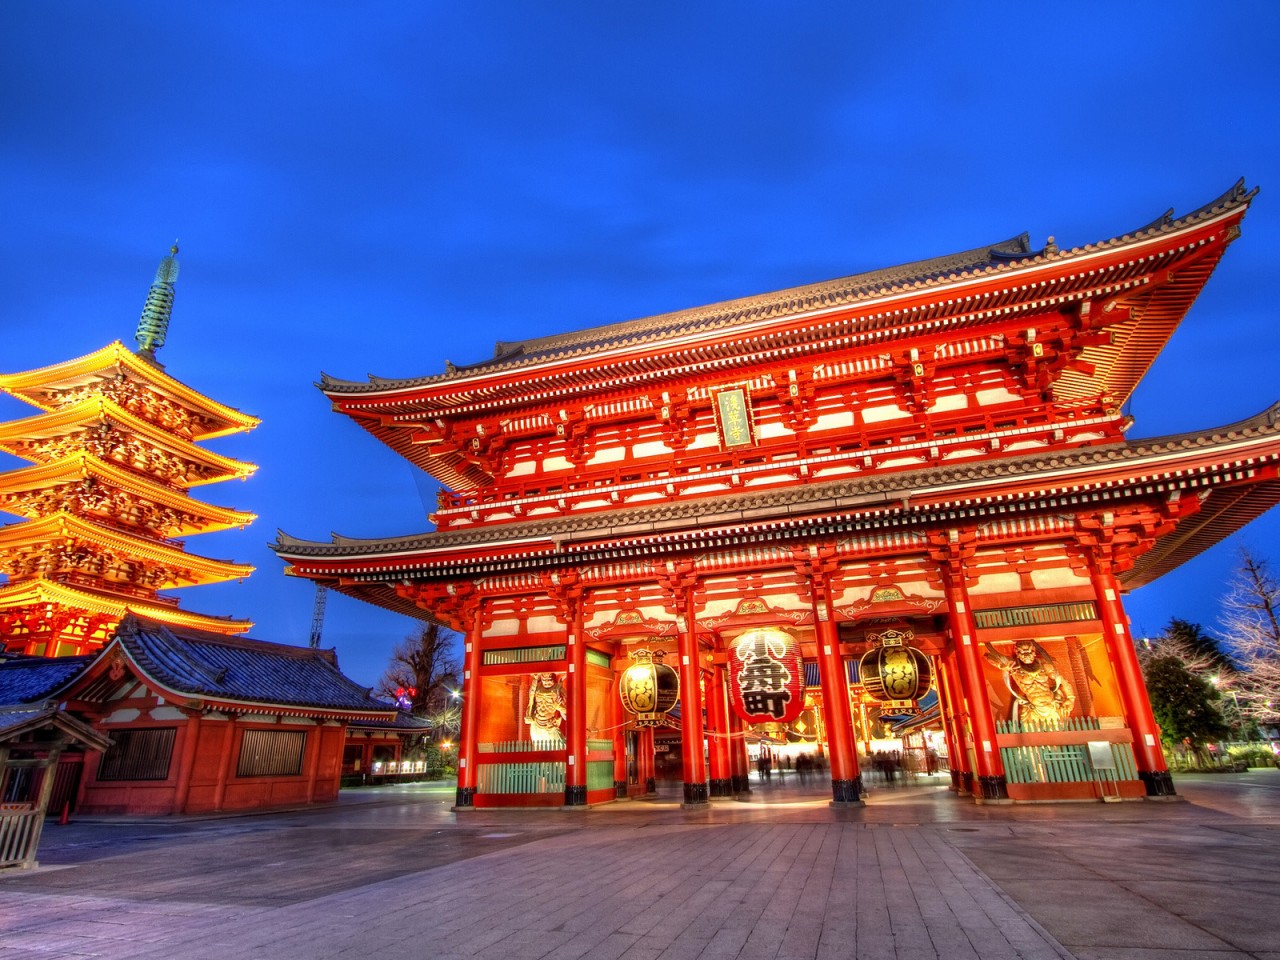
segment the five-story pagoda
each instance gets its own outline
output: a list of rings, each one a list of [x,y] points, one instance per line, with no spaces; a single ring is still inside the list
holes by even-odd
[[[0,390],[39,409],[39,414],[0,424],[0,450],[31,464],[0,475],[0,510],[21,518],[0,528],[0,630],[0,651],[52,656],[83,654],[100,648],[129,609],[172,626],[193,627],[231,636],[248,630],[253,623],[185,611],[161,590],[244,578],[254,570],[250,565],[205,558],[186,552],[183,536],[247,525],[256,518],[252,513],[203,503],[189,495],[192,487],[251,475],[257,467],[203,449],[202,441],[252,429],[260,421],[215,401],[167,375],[154,352],[164,344],[178,269],[176,245],[159,266],[138,326],[136,353],[117,341],[83,357],[25,372],[0,375]]]

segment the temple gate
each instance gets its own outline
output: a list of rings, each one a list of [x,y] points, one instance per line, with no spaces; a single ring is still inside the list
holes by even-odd
[[[656,750],[678,751],[684,803],[698,805],[748,789],[747,741],[763,727],[819,738],[835,804],[861,803],[872,731],[935,703],[955,792],[985,801],[1169,796],[1173,791],[1120,596],[1184,562],[1272,506],[1280,496],[1277,407],[1220,430],[1130,441],[1122,406],[1209,279],[1255,195],[1241,184],[1200,210],[1081,248],[1031,247],[1026,235],[945,258],[559,336],[499,345],[492,360],[411,380],[323,381],[333,406],[443,483],[432,532],[382,540],[305,541],[282,534],[274,547],[292,574],[458,630],[465,638],[464,704],[457,807],[590,804],[653,791]],[[676,686],[679,702],[664,710],[660,694]]]

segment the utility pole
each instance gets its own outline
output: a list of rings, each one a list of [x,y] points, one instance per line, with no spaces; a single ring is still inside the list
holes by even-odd
[[[322,633],[324,616],[327,599],[327,586],[317,581],[314,603],[312,623],[309,644],[310,648],[315,649],[319,647]]]

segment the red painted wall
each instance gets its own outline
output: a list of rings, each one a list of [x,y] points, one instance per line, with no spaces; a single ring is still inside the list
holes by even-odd
[[[164,781],[98,781],[99,754],[88,755],[77,810],[82,813],[144,815],[190,814],[275,808],[336,800],[339,788],[345,725],[297,727],[258,723],[235,724],[228,744],[228,722],[204,719],[199,723],[189,783],[182,783],[183,762],[192,728],[189,722],[162,723],[143,721],[127,724],[98,724],[95,728],[109,736],[115,731],[133,728],[178,727],[168,776]],[[236,768],[243,731],[247,729],[305,729],[307,737],[301,774],[293,776],[236,777]],[[219,775],[225,769],[225,786],[220,807],[217,802]]]

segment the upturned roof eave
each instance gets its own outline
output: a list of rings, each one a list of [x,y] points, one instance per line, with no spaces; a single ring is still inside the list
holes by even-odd
[[[227,479],[244,479],[256,472],[257,465],[217,454],[125,410],[108,398],[87,398],[78,403],[18,420],[0,423],[0,449],[9,444],[48,432],[56,432],[105,420],[112,420],[153,444],[191,462],[213,469],[223,475],[189,485],[195,486]],[[19,453],[12,454],[27,459]]]
[[[252,628],[255,622],[197,613],[139,598],[105,594],[85,588],[73,587],[39,577],[0,584],[0,610],[37,603],[52,603],[65,607],[121,619],[132,610],[156,620],[178,626],[192,627],[226,635],[240,634]]]
[[[660,535],[664,529],[685,530],[707,518],[750,512],[751,500],[765,495],[773,500],[778,515],[799,516],[817,503],[873,506],[876,500],[892,506],[905,498],[922,503],[961,491],[979,498],[1015,481],[1025,485],[1030,475],[1060,485],[1085,476],[1140,465],[1147,470],[1170,463],[1251,445],[1275,444],[1280,434],[1280,402],[1251,417],[1208,431],[1192,431],[1153,438],[1064,450],[1049,451],[941,467],[885,473],[856,480],[840,480],[798,488],[691,500],[620,511],[601,511],[578,516],[388,538],[363,540],[336,536],[328,543],[298,539],[281,532],[270,548],[293,566],[320,565],[306,576],[338,576],[360,563],[409,566],[414,560],[503,554],[531,556],[555,554],[567,543],[619,535],[620,528],[636,532],[636,536]],[[320,571],[327,560],[333,569]],[[650,517],[663,517],[661,526]],[[779,495],[789,500],[779,506]]]
[[[197,529],[192,527],[190,532],[203,532],[247,526],[257,519],[257,515],[247,511],[214,505],[174,491],[151,480],[144,475],[135,475],[83,451],[72,456],[47,463],[34,464],[0,475],[0,493],[39,489],[86,477],[91,477],[130,494],[148,499],[207,521],[206,525]]]
[[[683,323],[688,327],[681,335],[697,336],[712,328],[742,333],[732,318],[750,308],[782,310],[759,322],[772,323],[783,317],[811,308],[794,304],[803,298],[829,299],[869,274],[859,274],[837,280],[787,289],[769,294],[684,310],[524,343],[577,348],[549,356],[523,353],[468,367],[450,368],[446,373],[406,379],[370,377],[368,382],[343,380],[323,374],[318,387],[337,404],[375,397],[388,398],[428,388],[446,388],[464,393],[487,378],[554,362],[568,362],[614,350],[630,350],[643,345],[644,337],[619,348],[615,341],[635,330],[663,337],[664,345],[671,340],[670,325]],[[1178,219],[1163,218],[1138,230],[1095,243],[1056,252],[1041,251],[1007,263],[989,264],[974,276],[955,274],[911,280],[903,277],[894,285],[855,295],[840,303],[816,305],[823,310],[846,310],[852,306],[870,309],[878,302],[918,296],[932,289],[942,295],[954,287],[980,285],[1007,274],[1047,269],[1056,270],[1072,262],[1112,255],[1119,250],[1174,238],[1181,232],[1198,229],[1220,218],[1243,214],[1258,190],[1245,190],[1242,180],[1221,197]],[[919,262],[927,264],[949,259],[945,257]]]
[[[260,419],[220,403],[168,375],[157,366],[138,356],[118,340],[88,354],[43,367],[11,374],[0,374],[0,391],[9,393],[46,411],[57,409],[36,401],[31,395],[36,389],[63,381],[104,371],[113,367],[123,367],[158,388],[160,392],[213,420],[223,422],[222,428],[201,433],[196,439],[210,439],[252,429],[261,423]]]
[[[0,547],[45,541],[65,537],[74,537],[99,543],[132,555],[162,563],[190,568],[193,572],[208,578],[200,582],[213,582],[247,578],[254,570],[252,565],[199,556],[172,545],[146,539],[95,523],[87,519],[62,511],[34,520],[21,521],[0,526]]]

